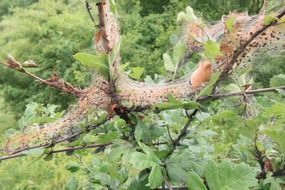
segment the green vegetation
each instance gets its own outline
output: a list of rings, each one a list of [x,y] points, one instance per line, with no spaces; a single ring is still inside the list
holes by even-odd
[[[77,139],[68,145],[89,145],[93,143],[113,143],[104,149],[100,148],[51,155],[32,152],[30,156],[0,162],[0,189],[28,190],[33,189],[100,190],[111,189],[134,190],[155,189],[167,181],[174,185],[182,185],[192,190],[283,190],[285,182],[284,175],[272,176],[272,171],[283,171],[285,166],[285,134],[284,130],[285,116],[285,104],[284,91],[279,89],[279,93],[268,93],[254,96],[254,104],[247,104],[239,97],[205,102],[201,105],[193,101],[183,102],[170,97],[167,103],[154,105],[152,113],[130,113],[130,124],[117,116],[99,128]],[[108,78],[105,55],[95,57],[93,46],[94,25],[88,15],[82,0],[31,0],[27,1],[13,0],[2,0],[0,4],[0,59],[4,60],[7,52],[21,61],[32,59],[40,66],[29,70],[44,78],[49,78],[53,72],[72,84],[82,88],[89,85],[90,80],[89,67],[98,69]],[[191,70],[199,54],[186,64],[181,73],[177,73],[177,66],[185,52],[185,48],[179,40],[184,29],[177,25],[177,14],[190,5],[197,15],[201,15],[208,22],[212,22],[232,10],[247,11],[251,14],[257,13],[263,4],[262,0],[164,0],[158,1],[136,0],[118,0],[118,9],[120,16],[122,39],[121,52],[123,64],[130,77],[137,80],[143,80],[149,83],[156,83],[172,78],[166,75],[168,71],[175,73],[174,78]],[[50,88],[37,83],[25,76],[4,67],[0,66],[0,142],[8,135],[18,129],[22,130],[33,123],[42,124],[53,121],[62,116],[66,108],[74,102],[74,98]],[[259,56],[252,63],[263,63],[258,65],[253,64],[251,70],[240,69],[234,72],[232,77],[223,84],[221,91],[230,92],[243,91],[243,86],[254,81],[253,87],[269,87],[285,85],[285,77],[284,55]],[[174,144],[188,119],[190,112],[186,114],[184,109],[200,110],[188,129],[188,133],[178,144]],[[220,54],[220,50],[217,44],[209,40],[204,43],[206,57],[213,58]],[[260,164],[264,163],[270,159],[271,169],[265,174],[260,171]],[[282,1],[273,0],[269,2],[272,11],[279,6]],[[212,89],[211,83],[200,93],[207,94]],[[251,105],[256,114],[245,113]],[[260,173],[267,176],[257,178]],[[248,118],[245,114],[252,114]],[[162,141],[162,145],[155,144]]]

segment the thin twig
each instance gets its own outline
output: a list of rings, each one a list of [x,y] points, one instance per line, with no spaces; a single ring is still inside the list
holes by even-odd
[[[4,63],[0,63],[1,64],[6,66],[12,69],[22,73],[28,76],[41,83],[60,90],[66,93],[72,94],[73,95],[77,97],[81,97],[84,94],[82,90],[75,87],[70,84],[62,79],[59,78],[55,75],[54,75],[49,79],[47,80],[43,79],[28,71],[16,60],[12,56],[8,56],[7,61]]]
[[[156,146],[169,144],[166,142],[158,142],[156,143],[152,143],[151,146]]]
[[[166,125],[166,128],[170,139],[172,143],[173,145],[174,143],[174,141],[170,133],[170,130],[168,125]]]
[[[218,94],[214,95],[204,96],[198,98],[197,101],[202,101],[212,99],[210,100],[214,100],[224,98],[236,96],[244,96],[246,94],[256,94],[268,92],[273,92],[279,89],[285,90],[285,86],[278,86],[280,87],[264,88],[252,90],[248,90],[243,92],[234,92],[226,94]]]
[[[112,144],[110,143],[106,143],[108,144],[95,144],[83,146],[74,147],[70,147],[62,149],[57,150],[53,150],[47,153],[48,154],[53,154],[60,153],[64,152],[73,151],[79,150],[92,148],[103,147],[110,145]],[[27,154],[22,153],[18,153],[13,155],[0,157],[0,161],[7,160],[20,157],[26,156]]]
[[[111,145],[113,143],[108,143],[106,144],[95,144],[84,146],[73,147],[69,147],[64,149],[54,150],[50,152],[49,151],[49,155],[51,152],[51,154],[55,153],[59,153],[63,152],[72,151],[85,149],[94,148],[103,147]]]
[[[85,1],[85,5],[90,18],[91,18],[92,21],[95,25],[95,20],[91,13],[92,8],[91,7],[88,1],[86,0]]]
[[[199,110],[197,109],[193,111],[188,117],[188,121],[186,123],[178,136],[174,141],[174,149],[178,144],[179,146],[180,141],[183,137],[187,135],[187,132],[188,128],[193,120],[193,119]]]
[[[174,152],[176,148],[180,143],[181,139],[187,135],[187,131],[190,125],[193,120],[193,119],[199,110],[197,109],[193,111],[188,117],[188,119],[186,123],[182,129],[178,136],[174,141],[173,139],[173,146],[171,150],[168,154],[169,155],[170,155]]]

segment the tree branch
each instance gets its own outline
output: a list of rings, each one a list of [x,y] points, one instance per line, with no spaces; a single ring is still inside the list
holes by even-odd
[[[278,20],[276,20],[267,25],[263,25],[260,29],[251,34],[251,35],[249,39],[243,42],[241,42],[240,46],[234,52],[229,62],[224,65],[226,65],[223,69],[219,79],[216,83],[216,86],[226,77],[229,72],[234,66],[240,56],[246,51],[248,46],[258,37],[270,27],[275,25],[278,24]],[[275,17],[279,19],[282,18],[285,14],[285,8],[283,8],[280,12],[280,13]]]
[[[199,110],[198,109],[194,110],[190,115],[186,115],[188,116],[188,121],[186,123],[178,136],[174,141],[174,150],[178,144],[179,145],[181,139],[187,135],[187,132],[188,128],[193,120],[196,114],[197,114]]]
[[[74,138],[77,137],[82,134],[88,132],[97,128],[108,121],[111,118],[103,117],[100,119],[102,120],[98,119],[98,122],[92,126],[88,126],[84,129],[77,130],[77,131],[72,133],[72,134],[65,137],[59,139],[55,141],[54,142],[52,138],[49,142],[48,142],[41,144],[30,146],[26,146],[22,148],[16,149],[18,150],[9,151],[9,155],[11,155],[11,156],[25,151],[29,150],[43,147],[44,148],[52,147],[60,143]]]
[[[181,139],[187,135],[187,131],[196,114],[197,114],[199,110],[198,109],[194,110],[189,116],[187,113],[188,119],[186,123],[180,132],[177,138],[173,140],[172,147],[171,151],[167,154],[170,155],[174,152],[176,148],[180,143]]]
[[[280,87],[264,88],[252,90],[248,90],[244,92],[234,92],[226,94],[218,94],[206,96],[200,97],[196,100],[198,101],[211,100],[209,99],[214,100],[224,98],[236,96],[244,96],[246,94],[256,94],[270,92],[274,92],[279,89],[285,90],[285,86],[278,86]]]
[[[41,83],[60,90],[61,91],[71,94],[79,98],[80,97],[83,95],[83,91],[82,90],[72,86],[72,85],[61,79],[56,75],[54,74],[51,78],[46,80],[41,78],[30,72],[25,69],[22,64],[21,64],[17,61],[12,56],[8,56],[7,61],[4,63],[0,63],[12,69],[22,73],[28,76]]]
[[[60,153],[64,152],[80,150],[85,149],[96,148],[101,147],[105,147],[111,145],[111,143],[106,143],[108,144],[93,144],[84,146],[70,147],[62,149],[54,150],[49,151],[47,154],[47,155],[52,154]],[[18,153],[13,155],[0,157],[0,161],[7,160],[20,157],[26,156],[27,154],[22,153]]]

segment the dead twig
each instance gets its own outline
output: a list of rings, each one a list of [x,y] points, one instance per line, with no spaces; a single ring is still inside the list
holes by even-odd
[[[41,83],[60,90],[66,93],[72,94],[73,95],[79,98],[80,97],[85,93],[82,90],[75,87],[70,84],[57,76],[56,74],[53,74],[51,78],[46,80],[41,78],[30,72],[25,69],[25,65],[20,64],[16,59],[9,55],[5,63],[0,63],[12,69],[22,73],[28,76]],[[28,67],[29,67],[33,66],[29,64]]]

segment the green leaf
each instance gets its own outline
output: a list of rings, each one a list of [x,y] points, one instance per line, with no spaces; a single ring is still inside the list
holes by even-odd
[[[263,133],[269,137],[276,143],[277,143],[278,147],[282,153],[285,153],[285,131],[281,129],[276,129],[268,128],[264,130]]]
[[[101,134],[96,136],[97,138],[96,143],[102,144],[106,144],[112,142],[118,138],[118,133],[114,131],[110,132],[106,133],[108,134]]]
[[[187,188],[188,186],[189,190],[207,190],[207,189],[201,178],[197,173],[193,172],[189,172],[188,177],[187,184]]]
[[[204,53],[206,57],[206,58],[210,59],[214,59],[218,56],[221,55],[220,47],[218,43],[211,40],[209,40],[203,43],[204,50]]]
[[[227,161],[223,161],[222,163],[217,164],[213,161],[209,161],[208,164],[205,169],[205,173],[206,181],[208,185],[211,190],[247,190],[257,185],[256,173],[254,169],[243,163],[239,164],[234,164]]]
[[[274,22],[278,20],[278,18],[274,16],[270,15],[266,15],[263,20],[263,24],[267,26],[268,25],[269,25]]]
[[[216,163],[213,161],[209,161],[208,164],[205,169],[205,175],[207,183],[211,190],[220,190],[221,185],[220,182],[219,173]]]
[[[272,177],[272,176],[268,173],[265,180],[263,182],[264,185],[269,184],[270,184],[270,190],[283,190],[282,186],[285,182],[285,180],[281,178]]]
[[[71,176],[68,181],[65,185],[64,189],[67,190],[77,190],[78,186],[78,181],[75,176]]]
[[[177,17],[177,21],[178,23],[183,22],[189,22],[194,21],[199,19],[195,16],[193,9],[189,6],[186,7],[186,12],[180,12]]]
[[[113,13],[116,15],[117,15],[117,7],[115,1],[116,0],[112,0],[108,1],[110,2],[110,9],[112,12]]]
[[[145,170],[143,169],[150,168],[153,164],[153,162],[149,160],[147,155],[143,153],[139,152],[136,152],[132,153],[129,157],[129,161],[133,166],[134,167],[140,170]]]
[[[74,55],[74,58],[79,61],[84,65],[90,68],[94,68],[95,70],[101,74],[107,79],[109,78],[109,74],[108,59],[106,55],[104,54],[98,55],[94,55],[86,53],[78,53]]]
[[[153,166],[148,179],[150,188],[154,189],[155,188],[159,187],[162,184],[163,178],[162,172],[159,165],[158,166],[157,164]]]
[[[50,154],[52,153],[48,154],[42,159],[45,161],[51,161],[52,160],[54,156],[53,155],[55,154]]]
[[[170,56],[169,54],[165,53],[163,54],[164,66],[166,70],[171,72],[175,72],[176,68],[176,66],[174,62]]]
[[[15,129],[11,128],[10,128],[6,130],[5,133],[5,137],[9,137],[13,135],[13,134],[17,132]]]
[[[217,81],[219,78],[221,73],[213,73],[211,76],[210,80],[207,84],[201,91],[198,96],[199,97],[203,96],[207,96],[211,94],[214,86]]]
[[[228,31],[231,32],[234,30],[234,23],[236,18],[234,17],[236,16],[231,16],[225,20],[225,24]]]
[[[162,163],[158,157],[156,155],[152,149],[143,143],[142,142],[138,142],[139,145],[142,150],[147,154],[148,160],[149,160],[154,163],[158,164],[162,164]]]
[[[135,136],[136,141],[138,142],[142,139],[143,131],[142,127],[141,122],[138,121],[137,125],[136,126],[134,134]]]
[[[131,69],[131,73],[129,75],[130,77],[136,80],[140,79],[144,71],[144,68],[138,67],[134,67]]]
[[[135,130],[135,133],[134,133],[136,141],[138,142],[140,141],[145,142],[149,142],[151,138],[151,134],[149,126],[146,126],[142,120],[136,115],[134,115],[135,117],[134,119],[137,123]]]
[[[82,139],[84,143],[88,144],[96,142],[97,137],[95,135],[89,134],[85,134],[87,135],[84,135],[83,139]]]
[[[188,109],[186,110],[194,109],[198,109],[205,110],[205,108],[201,105],[198,103],[194,101],[187,101],[183,102],[175,99],[172,95],[168,96],[168,102],[160,103],[153,105],[153,109],[159,111],[174,109]]]
[[[80,165],[76,163],[70,163],[66,165],[65,168],[67,170],[73,173],[79,170],[80,170]]]
[[[168,162],[166,165],[167,171],[167,172],[171,180],[178,183],[185,182],[187,182],[188,176],[187,170],[186,172],[185,169],[181,168],[183,167],[183,164],[179,163]]]
[[[178,104],[181,102],[178,100],[170,94],[167,96],[167,98],[169,103]]]
[[[174,59],[176,63],[176,68],[177,66],[183,57],[185,53],[185,49],[186,49],[184,44],[180,41],[174,46],[173,53],[173,59]]]

